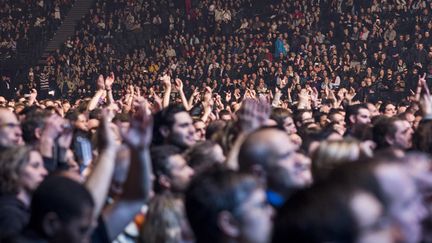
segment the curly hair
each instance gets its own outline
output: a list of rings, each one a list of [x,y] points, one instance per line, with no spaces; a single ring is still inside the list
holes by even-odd
[[[11,194],[16,194],[19,192],[20,182],[19,184],[21,171],[22,171],[29,161],[30,156],[30,152],[35,150],[29,146],[15,146],[17,147],[12,147],[5,150],[0,153],[0,195]]]

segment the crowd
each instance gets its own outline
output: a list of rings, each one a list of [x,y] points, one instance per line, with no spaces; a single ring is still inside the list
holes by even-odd
[[[6,61],[15,58],[18,53],[25,53],[29,51],[33,48],[40,48],[39,43],[52,37],[64,18],[66,14],[72,6],[74,0],[39,0],[35,1],[23,0],[0,0],[0,61]]]
[[[0,242],[203,242],[276,243],[280,242],[313,243],[331,242],[392,243],[432,242],[431,198],[432,180],[432,97],[429,90],[432,83],[431,1],[389,0],[357,1],[322,0],[318,1],[253,0],[184,1],[184,5],[171,0],[151,1],[97,0],[94,6],[78,25],[76,34],[47,59],[47,67],[34,66],[8,97],[0,97]],[[2,77],[0,93],[13,86]]]

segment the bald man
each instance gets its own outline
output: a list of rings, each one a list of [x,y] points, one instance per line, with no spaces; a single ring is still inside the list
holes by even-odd
[[[5,148],[22,144],[22,133],[20,124],[17,118],[14,113],[9,110],[4,108],[0,108],[0,147]]]
[[[254,174],[260,178],[267,186],[267,196],[269,201],[273,206],[277,207],[281,206],[290,195],[297,190],[306,187],[312,183],[312,179],[310,167],[311,163],[310,159],[302,154],[296,152],[297,147],[291,140],[288,134],[284,131],[272,128],[266,128],[257,131],[249,135],[241,146],[238,159],[240,171]]]

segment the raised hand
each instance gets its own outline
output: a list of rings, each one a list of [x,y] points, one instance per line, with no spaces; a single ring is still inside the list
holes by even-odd
[[[234,96],[237,101],[241,98],[240,91],[241,90],[237,89],[234,91]]]
[[[211,100],[212,96],[212,90],[211,88],[207,86],[205,89],[204,99],[203,102],[207,103]]]
[[[183,83],[181,79],[177,78],[175,80],[175,86],[178,91],[182,91],[183,89]]]
[[[102,74],[100,74],[97,81],[97,85],[99,90],[105,90],[105,82],[104,78]]]
[[[107,75],[107,78],[105,80],[105,89],[107,90],[111,90],[112,86],[113,82],[114,84],[115,77],[113,72],[112,71],[108,77]]]
[[[241,128],[242,132],[249,133],[257,129],[262,126],[266,122],[269,117],[270,113],[270,104],[266,100],[262,99],[259,101],[255,99],[245,99],[242,103],[241,107],[237,114],[239,124]]]
[[[32,89],[30,93],[30,100],[35,100],[36,99],[38,94],[36,89]]]
[[[228,102],[230,101],[232,96],[231,97],[231,92],[229,91],[226,92],[225,101]]]
[[[149,148],[152,140],[153,124],[153,120],[151,115],[147,107],[147,101],[144,99],[139,99],[134,104],[135,108],[135,112],[133,116],[131,121],[130,126],[127,132],[122,132],[123,139],[127,145],[131,148],[136,150],[145,149]]]
[[[165,88],[170,88],[171,86],[171,77],[167,74],[166,74],[160,78],[161,81]]]

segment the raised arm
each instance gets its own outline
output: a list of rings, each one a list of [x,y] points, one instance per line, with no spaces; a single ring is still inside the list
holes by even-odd
[[[192,108],[189,104],[184,92],[183,87],[183,81],[177,78],[175,80],[175,86],[178,91],[183,105],[186,110],[188,111]]]
[[[102,97],[105,91],[105,81],[103,75],[101,75],[103,74],[99,75],[97,82],[98,89],[95,94],[90,101],[87,108],[88,111],[94,110],[97,106],[101,97]]]
[[[109,76],[105,79],[105,89],[107,93],[107,103],[110,104],[114,104],[115,102],[114,97],[113,99],[112,88],[112,84],[114,83],[115,79],[114,73],[112,71]]]
[[[95,203],[94,218],[97,218],[105,204],[112,178],[114,170],[115,164],[115,159],[117,150],[117,146],[115,140],[115,136],[113,131],[111,127],[112,124],[108,121],[108,111],[103,109],[103,116],[100,127],[98,131],[98,145],[99,155],[93,163],[95,164],[94,168],[84,184],[90,192],[93,197]]]
[[[131,152],[131,162],[129,167],[127,179],[123,186],[123,193],[119,199],[105,209],[103,213],[109,236],[111,240],[115,239],[140,210],[144,203],[149,200],[152,189],[152,177],[153,173],[150,156],[150,146],[152,138],[153,120],[147,108],[146,100],[140,99],[136,102],[136,110],[129,129],[127,132],[122,134],[124,140]]]
[[[163,104],[162,104],[164,109],[165,108],[169,106],[170,101],[171,89],[172,89],[171,84],[171,77],[167,74],[165,74],[162,78],[161,76],[161,80],[164,86]]]

